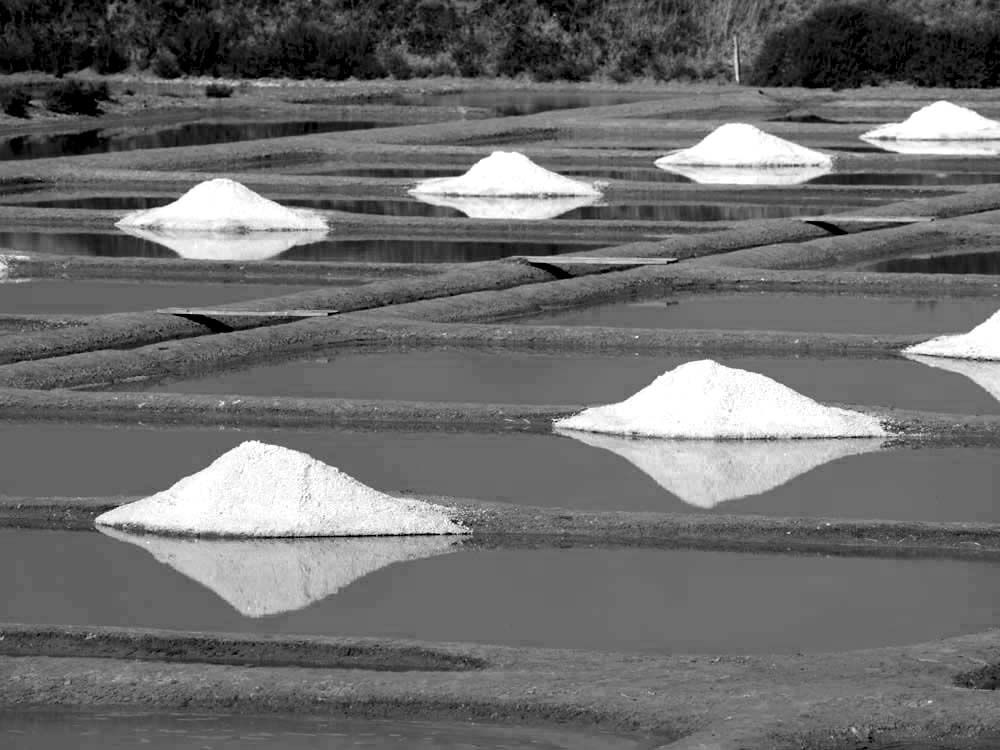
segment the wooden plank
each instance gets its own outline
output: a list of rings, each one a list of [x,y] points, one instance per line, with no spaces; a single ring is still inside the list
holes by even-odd
[[[162,313],[183,316],[192,316],[218,318],[223,317],[262,317],[295,318],[324,317],[337,314],[338,310],[293,310],[271,311],[246,311],[227,309],[195,308],[164,308],[157,311]]]
[[[615,257],[554,255],[556,256],[518,256],[514,258],[533,264],[558,265],[627,265],[631,266],[652,265],[664,265],[677,262],[678,258],[650,258],[628,257]]]

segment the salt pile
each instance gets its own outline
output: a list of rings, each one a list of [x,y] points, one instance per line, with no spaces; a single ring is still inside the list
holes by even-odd
[[[185,478],[163,492],[104,513],[96,518],[96,524],[157,533],[246,537],[309,537],[467,533],[449,518],[447,508],[419,501],[391,497],[363,484],[335,468],[298,451],[249,440],[219,457],[207,468]]]
[[[574,416],[556,420],[555,427],[582,431],[652,437],[709,439],[825,438],[842,437],[881,437],[887,434],[877,419],[861,413],[824,406],[763,375],[721,365],[711,360],[701,360],[684,364],[660,376],[647,387],[620,403],[590,408]]]
[[[880,140],[862,137],[863,140],[883,150],[896,153],[912,155],[963,156],[1000,156],[1000,140],[939,141],[921,140]]]
[[[472,166],[465,174],[456,177],[427,179],[422,181],[408,192],[417,196],[421,194],[478,196],[598,196],[602,194],[595,184],[564,177],[539,166],[521,153],[496,151]]]
[[[294,247],[324,241],[328,235],[326,230],[241,233],[220,233],[161,229],[151,230],[122,226],[121,230],[133,236],[165,246],[181,257],[194,260],[238,260],[242,261],[265,260],[278,256]]]
[[[906,354],[909,359],[937,369],[943,370],[967,377],[992,396],[995,400],[1000,401],[1000,362],[990,362],[953,359]]]
[[[832,167],[832,159],[827,155],[766,133],[751,125],[742,123],[728,123],[719,127],[694,146],[668,154],[654,162],[658,166],[771,167],[790,167],[809,166]]]
[[[579,208],[595,204],[601,200],[600,195],[565,197],[541,198],[523,198],[513,197],[501,198],[446,196],[414,193],[414,197],[427,204],[456,209],[468,217],[476,219],[531,220],[541,220],[552,219]]]
[[[109,529],[100,530],[116,539],[142,547],[156,559],[211,590],[245,617],[256,618],[298,610],[328,597],[361,578],[389,565],[444,554],[453,550],[455,542],[447,537],[429,536],[400,538],[376,537],[343,539],[255,540],[213,540],[135,535]]]
[[[287,208],[261,196],[237,182],[225,178],[209,180],[198,184],[174,202],[162,207],[132,212],[115,224],[122,228],[129,227],[220,232],[311,230],[326,231],[326,221],[314,211]]]
[[[722,503],[768,492],[824,464],[843,458],[880,450],[883,444],[882,439],[763,441],[701,441],[634,438],[567,431],[563,433],[593,447],[607,450],[620,456],[651,477],[657,484],[689,505],[703,509],[710,509]]]
[[[914,140],[1000,140],[1000,122],[985,117],[970,109],[944,101],[937,101],[918,110],[912,114],[904,122],[886,124],[862,134],[861,138],[876,140],[891,139]]]
[[[980,360],[1000,360],[1000,310],[985,321],[965,334],[948,335],[940,336],[925,342],[904,349],[904,353],[941,357]]]

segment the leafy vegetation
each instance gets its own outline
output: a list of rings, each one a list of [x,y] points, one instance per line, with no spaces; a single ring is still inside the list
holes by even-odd
[[[3,0],[0,4],[0,74],[32,70],[60,75],[89,68],[101,73],[144,69],[167,79],[191,74],[218,77],[315,77],[331,79],[443,75],[486,76],[529,76],[539,80],[632,79],[729,79],[733,39],[738,33],[756,82],[779,85],[855,85],[886,80],[910,80],[923,84],[994,85],[1000,60],[995,20],[1000,17],[1000,0],[890,0],[831,5],[827,0],[365,0]]]

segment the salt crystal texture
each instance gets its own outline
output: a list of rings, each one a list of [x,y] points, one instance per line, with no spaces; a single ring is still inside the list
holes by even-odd
[[[965,334],[948,335],[940,336],[925,342],[911,346],[903,350],[907,354],[911,354],[979,360],[1000,360],[1000,310],[985,321]]]
[[[395,498],[368,487],[340,471],[298,451],[249,440],[219,457],[211,465],[153,496],[111,510],[97,517],[96,524],[157,533],[244,537],[309,537],[467,533],[449,518],[447,508],[420,501]]]
[[[728,123],[719,127],[697,144],[689,148],[673,152],[657,160],[655,164],[660,167],[679,166],[754,167],[832,166],[832,157],[764,132],[752,125],[741,123]]]
[[[906,354],[907,358],[934,368],[965,376],[991,395],[995,400],[1000,401],[1000,362],[989,362],[954,359]]]
[[[542,220],[551,219],[579,208],[595,204],[601,200],[600,195],[571,197],[535,198],[520,198],[516,197],[500,198],[446,196],[414,193],[414,197],[427,204],[457,209],[469,218],[482,219],[528,220]]]
[[[158,561],[169,566],[211,590],[245,617],[257,618],[301,609],[330,596],[357,580],[389,565],[447,553],[454,549],[455,540],[439,536],[403,537],[377,537],[342,539],[254,540],[211,540],[131,534],[111,529],[100,529],[108,536],[144,548]]]
[[[861,138],[876,140],[891,139],[914,140],[1000,140],[1000,122],[985,117],[970,109],[944,101],[937,101],[918,110],[912,114],[904,122],[886,124],[862,134]]]
[[[721,365],[711,360],[701,360],[684,364],[660,376],[646,387],[621,403],[590,408],[574,416],[556,420],[555,427],[592,432],[667,438],[724,439],[881,437],[887,434],[877,419],[861,413],[822,405],[763,375]]]
[[[313,211],[287,208],[261,196],[236,181],[220,178],[199,183],[173,203],[157,208],[138,211],[128,214],[115,225],[122,228],[129,227],[220,232],[278,231],[295,230],[327,230],[326,220]]]
[[[562,433],[593,447],[607,450],[620,456],[651,477],[655,482],[687,504],[704,509],[710,509],[722,503],[768,492],[824,464],[843,458],[880,450],[883,444],[882,439],[838,439],[794,440],[777,442],[739,441],[670,440],[626,437],[567,431]]]
[[[133,236],[165,246],[183,258],[202,260],[264,260],[275,257],[294,247],[324,241],[328,235],[326,230],[240,233],[221,233],[162,229],[152,230],[121,226],[121,230]]]
[[[602,192],[593,184],[565,177],[537,165],[522,153],[497,151],[472,166],[465,174],[455,177],[426,179],[408,192],[415,195],[426,194],[476,196],[542,196],[546,195],[585,196],[599,196]]]

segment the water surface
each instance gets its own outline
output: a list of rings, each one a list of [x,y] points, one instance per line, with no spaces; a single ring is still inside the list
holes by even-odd
[[[889,259],[869,266],[868,270],[899,273],[967,274],[978,274],[995,275],[1000,274],[1000,252],[986,252],[943,254],[939,255]]]
[[[1,422],[3,493],[15,497],[151,495],[198,471],[245,440],[255,439],[303,451],[382,491],[473,498],[527,505],[578,509],[910,520],[1000,522],[994,488],[1000,484],[1000,450],[988,448],[881,449],[881,442],[864,440],[727,443],[720,457],[717,442],[688,441],[677,447],[607,437],[603,443],[578,436],[379,431],[108,427],[95,425]],[[45,470],[58,457],[60,471]]]
[[[849,558],[700,551],[572,548],[536,550],[470,549],[387,566],[301,609],[263,617],[244,617],[200,580],[200,574],[239,575],[242,586],[252,585],[234,565],[223,571],[187,569],[184,574],[136,545],[93,532],[2,530],[0,534],[0,601],[4,602],[4,620],[32,624],[102,625],[180,630],[410,638],[439,642],[476,642],[528,647],[559,647],[644,653],[769,653],[824,652],[902,644],[982,631],[1000,624],[1000,564],[975,561]]]
[[[292,136],[305,134],[375,128],[386,124],[369,121],[343,120],[339,121],[237,122],[199,122],[167,127],[123,129],[94,129],[73,133],[21,136],[0,141],[0,161],[68,156],[157,148],[170,148]]]
[[[965,331],[980,323],[1000,309],[1000,299],[950,298],[920,298],[746,292],[709,294],[670,294],[661,298],[617,302],[549,312],[517,318],[518,323],[569,326],[596,326],[677,329],[767,330],[835,333],[888,334],[938,334]]]

